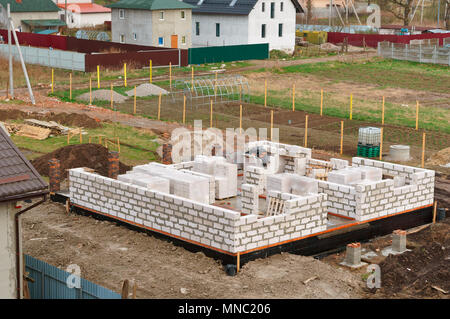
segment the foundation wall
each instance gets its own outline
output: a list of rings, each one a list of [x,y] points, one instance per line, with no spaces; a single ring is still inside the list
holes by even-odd
[[[356,206],[356,191],[355,187],[351,186],[337,184],[324,181],[318,181],[318,189],[319,193],[323,193],[327,194],[328,202],[328,212],[352,218],[357,218],[355,210]]]

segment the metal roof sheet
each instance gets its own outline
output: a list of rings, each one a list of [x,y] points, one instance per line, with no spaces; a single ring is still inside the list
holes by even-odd
[[[238,0],[234,1],[230,0],[204,0],[201,4],[199,0],[182,0],[186,3],[196,6],[193,10],[194,13],[204,13],[225,14],[248,15],[255,6],[259,0]],[[291,0],[295,7],[297,12],[300,13],[304,12],[298,0]],[[233,1],[234,3],[231,7],[230,5]]]
[[[6,10],[8,2],[10,4],[10,8],[11,12],[58,12],[59,10],[58,6],[51,0],[22,0],[19,2],[15,0],[0,0],[0,3]]]
[[[111,8],[132,9],[151,10],[174,9],[191,9],[194,7],[190,4],[186,3],[179,0],[121,0],[117,2],[106,6],[107,7]]]

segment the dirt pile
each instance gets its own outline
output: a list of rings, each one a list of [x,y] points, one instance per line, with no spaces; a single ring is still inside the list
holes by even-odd
[[[100,121],[92,118],[88,116],[76,113],[60,113],[56,114],[52,112],[45,113],[27,112],[20,111],[20,110],[9,109],[7,110],[0,110],[0,121],[13,120],[20,120],[33,118],[35,119],[47,121],[54,121],[60,124],[71,127],[96,128],[102,127]]]
[[[98,173],[106,177],[108,173],[108,149],[98,144],[80,144],[78,145],[71,145],[60,148],[51,153],[42,156],[31,161],[32,164],[41,175],[48,176],[49,174],[49,165],[48,163],[50,159],[55,158],[59,159],[60,161],[63,179],[68,177],[68,169],[80,167],[86,167],[94,169]],[[120,162],[119,168],[121,175],[132,168],[131,167]]]
[[[161,94],[164,95],[168,94],[168,91],[157,86],[149,83],[145,83],[136,87],[136,96],[138,97],[142,97]],[[134,89],[130,90],[125,93],[129,96],[134,96]]]
[[[98,100],[103,101],[110,101],[111,99],[111,91],[102,89],[103,90],[97,90],[92,92],[92,101]],[[113,101],[117,103],[122,103],[126,101],[127,97],[123,96],[123,95],[113,91]],[[90,101],[90,93],[88,92],[78,96],[77,99],[79,99],[88,102]]]
[[[387,295],[392,294],[403,293],[414,296],[439,298],[448,298],[448,294],[446,295],[439,291],[436,287],[445,291],[450,292],[450,220],[448,219],[441,223],[437,223],[425,230],[414,234],[408,235],[408,241],[414,242],[415,249],[397,256],[391,255],[380,263],[381,271],[381,282],[383,293]]]
[[[450,147],[443,149],[432,155],[427,164],[432,165],[445,165],[449,163],[450,163]]]

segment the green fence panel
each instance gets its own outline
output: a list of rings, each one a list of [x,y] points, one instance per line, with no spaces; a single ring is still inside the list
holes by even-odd
[[[247,60],[258,59],[265,59],[269,58],[269,46],[268,42],[263,44],[236,45],[228,46],[218,46],[212,47],[192,48],[189,49],[189,64],[199,64],[210,63],[227,62]]]

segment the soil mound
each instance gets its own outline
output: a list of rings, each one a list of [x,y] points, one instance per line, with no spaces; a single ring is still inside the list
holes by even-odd
[[[0,121],[13,120],[19,120],[32,118],[40,120],[49,121],[54,121],[60,124],[71,127],[96,128],[101,127],[101,122],[88,116],[76,113],[45,113],[25,112],[18,110],[9,109],[7,110],[0,110]]]
[[[168,91],[157,86],[149,83],[145,83],[136,87],[136,96],[141,97],[149,96],[154,95],[159,95],[160,93],[164,95],[168,94]],[[125,93],[129,96],[134,96],[134,89],[130,90]]]
[[[51,153],[46,154],[31,161],[32,164],[41,175],[48,176],[49,174],[49,165],[48,163],[50,159],[55,158],[59,159],[60,161],[63,179],[68,177],[68,169],[82,167],[86,167],[91,168],[101,175],[107,176],[108,172],[108,149],[98,144],[80,144],[78,145],[71,145],[60,148]],[[120,174],[125,173],[132,168],[120,162],[119,164]]]
[[[427,164],[434,165],[445,165],[449,163],[450,163],[450,147],[443,149],[432,155],[430,159],[427,163]]]
[[[111,99],[111,91],[102,89],[103,90],[98,90],[92,91],[92,101],[98,100],[103,101],[110,101]],[[126,101],[127,97],[123,96],[123,95],[113,91],[113,101],[116,103],[122,103]],[[77,98],[84,101],[89,102],[90,98],[90,93],[88,92],[78,96]]]

